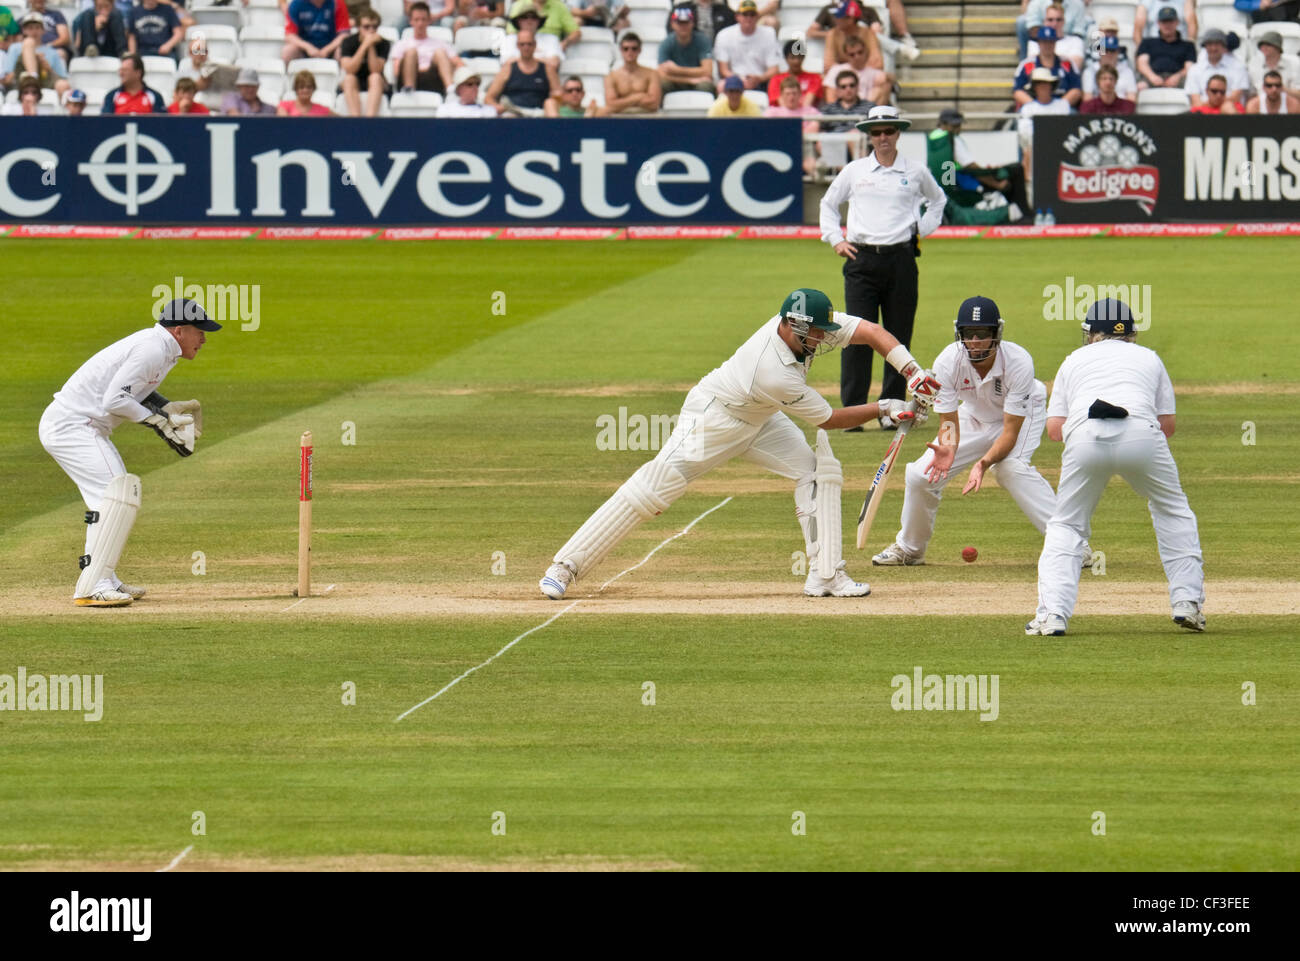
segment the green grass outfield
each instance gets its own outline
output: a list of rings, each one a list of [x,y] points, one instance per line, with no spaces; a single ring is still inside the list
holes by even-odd
[[[104,720],[67,713],[0,713],[0,868],[161,867],[193,843],[181,867],[444,868],[1293,870],[1300,861],[1295,545],[1300,449],[1300,334],[1288,316],[1292,292],[1286,239],[1105,239],[926,243],[914,353],[927,364],[950,339],[955,306],[973,292],[995,297],[1007,319],[1006,337],[1030,349],[1045,380],[1079,341],[1078,322],[1044,319],[1047,284],[1150,284],[1151,327],[1140,340],[1162,353],[1179,395],[1179,425],[1172,446],[1202,533],[1211,631],[1193,636],[1171,625],[1146,505],[1116,484],[1094,518],[1093,546],[1106,553],[1106,574],[1084,577],[1080,608],[1065,639],[1026,639],[1040,538],[1001,490],[946,499],[925,568],[875,569],[852,546],[852,518],[886,443],[877,431],[832,439],[845,468],[849,570],[874,584],[870,599],[803,599],[795,554],[802,546],[786,481],[739,462],[721,469],[627,539],[576,594],[583,602],[400,722],[395,718],[567,606],[542,601],[535,584],[555,548],[651,451],[596,449],[599,416],[675,414],[686,389],[739,345],[795,285],[843,293],[836,258],[816,242],[11,242],[2,246],[11,277],[41,277],[3,295],[10,346],[0,387],[0,571],[14,596],[2,621],[0,672],[104,674]],[[35,428],[49,395],[94,351],[147,323],[154,285],[187,282],[261,285],[260,328],[229,326],[168,377],[162,393],[204,401],[205,433],[195,456],[182,462],[149,431],[124,424],[113,439],[143,484],[145,502],[119,572],[151,593],[126,611],[76,610],[69,601],[83,530],[75,488],[40,447]],[[924,673],[999,675],[999,714],[891,710],[892,677]],[[297,440],[304,428],[316,435],[315,584],[324,594],[295,603]],[[734,498],[599,594],[596,589],[728,496]],[[893,489],[872,533],[875,550],[892,536],[902,492]],[[838,360],[816,363],[812,380],[835,402]],[[1044,440],[1036,463],[1055,482],[1061,446]],[[972,566],[957,557],[965,543],[981,549]],[[917,457],[934,421],[903,452]],[[190,833],[194,811],[206,816],[206,835]],[[806,835],[791,834],[793,812],[805,814]],[[342,704],[343,683],[356,684],[356,705]]]

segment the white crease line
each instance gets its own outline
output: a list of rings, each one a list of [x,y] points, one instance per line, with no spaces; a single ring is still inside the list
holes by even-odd
[[[181,852],[164,868],[156,869],[155,873],[161,873],[169,871],[176,867],[193,849],[195,845],[190,845]]]
[[[519,635],[482,663],[471,668],[456,678],[430,697],[408,709],[396,718],[394,723],[400,722],[404,718],[437,698],[474,672],[486,666],[499,657],[524,638],[546,627],[567,613],[584,600],[594,596],[589,594],[588,598],[579,598],[542,623],[533,627]],[[688,533],[700,520],[719,509],[731,500],[730,496],[703,513],[696,518],[682,530],[666,539],[649,552],[639,563],[621,572],[603,584],[596,592],[598,594],[619,578],[641,567],[657,552],[663,547]]]
[[[284,609],[279,613],[285,613],[311,597],[317,595],[308,595],[308,596],[300,598]],[[323,591],[321,596],[328,593],[333,590],[336,586],[335,584],[331,584]]]

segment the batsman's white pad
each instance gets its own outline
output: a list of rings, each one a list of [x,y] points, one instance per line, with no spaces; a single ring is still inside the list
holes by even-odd
[[[817,561],[817,570],[821,577],[829,579],[834,577],[842,557],[842,499],[843,475],[841,462],[835,458],[831,449],[827,431],[818,429],[815,448],[817,462],[816,473],[816,527],[818,544]]]
[[[655,460],[642,466],[591,516],[556,554],[553,559],[555,563],[568,563],[578,578],[600,562],[615,545],[642,521],[661,513],[685,491],[688,481],[673,465]]]
[[[110,571],[115,569],[135,520],[141,501],[141,482],[139,477],[130,473],[113,477],[107,486],[98,510],[98,519],[92,523],[88,559],[83,567],[76,586],[75,597],[89,597],[96,584]]]

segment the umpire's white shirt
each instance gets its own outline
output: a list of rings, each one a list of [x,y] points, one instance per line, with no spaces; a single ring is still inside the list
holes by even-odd
[[[982,377],[977,373],[965,347],[959,342],[950,343],[937,357],[933,367],[934,372],[941,385],[933,407],[936,413],[952,413],[960,407],[964,415],[983,425],[1002,424],[1004,413],[1027,417],[1036,399],[1041,404],[1045,399],[1047,389],[1036,380],[1032,357],[1025,349],[1008,340],[999,344],[995,360],[987,375]]]
[[[1067,443],[1072,432],[1088,421],[1088,408],[1098,399],[1128,410],[1130,423],[1145,420],[1155,426],[1158,415],[1175,413],[1175,399],[1171,381],[1162,361],[1154,351],[1140,345],[1120,340],[1104,340],[1077,349],[1064,360],[1056,375],[1047,411],[1048,417],[1066,417],[1063,436]]]
[[[73,415],[85,418],[102,431],[110,431],[124,421],[140,422],[151,413],[139,402],[154,391],[175,365],[181,354],[180,344],[167,329],[157,324],[152,327],[138,331],[98,352],[82,365],[53,397],[59,407]]]
[[[780,410],[813,424],[825,423],[834,409],[817,391],[807,385],[807,376],[812,360],[811,354],[799,360],[777,333],[782,319],[778,314],[763,325],[725,362],[701,380],[697,389],[718,399],[732,417],[752,425],[761,425]],[[841,347],[849,342],[861,320],[851,315],[835,312],[832,321],[840,326],[840,330],[828,333],[824,340],[833,347]]]
[[[925,237],[940,225],[947,197],[926,166],[906,158],[900,152],[892,166],[882,165],[873,154],[847,164],[831,183],[820,203],[820,225],[822,239],[833,247],[847,238],[841,226],[839,209],[845,200],[849,201],[847,239],[854,244],[893,245],[907,242],[911,238],[913,224],[917,224],[920,236]],[[928,204],[924,215],[918,214],[922,199]]]

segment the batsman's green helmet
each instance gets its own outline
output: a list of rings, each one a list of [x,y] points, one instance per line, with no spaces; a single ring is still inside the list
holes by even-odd
[[[809,326],[828,331],[840,330],[840,326],[832,321],[833,307],[827,295],[820,290],[808,288],[800,288],[793,291],[785,298],[780,311],[780,317],[805,321]]]

